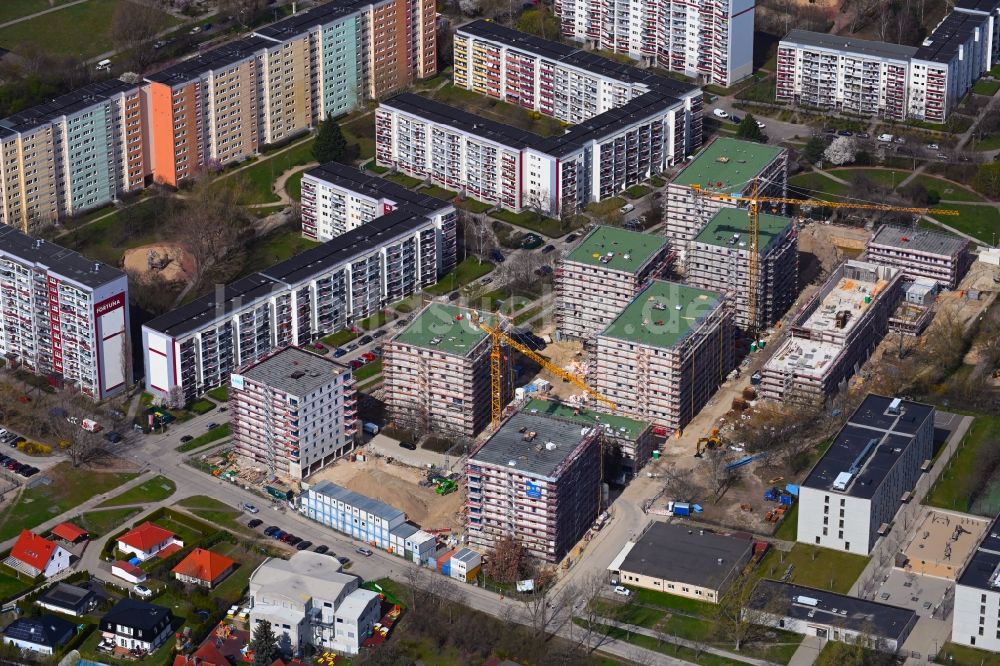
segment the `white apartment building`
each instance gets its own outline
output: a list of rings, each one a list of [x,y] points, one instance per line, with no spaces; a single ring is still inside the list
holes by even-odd
[[[905,228],[882,224],[866,244],[865,259],[871,263],[897,267],[909,281],[924,278],[937,282],[942,288],[955,289],[973,260],[970,251],[970,240],[948,234],[914,228]]]
[[[952,642],[992,652],[1000,652],[1000,516],[992,523],[963,571],[956,581],[952,619]]]
[[[755,5],[751,0],[699,0],[695,2],[682,2],[678,0],[655,0],[648,2],[633,0],[556,0],[555,8],[564,38],[586,42],[589,46],[627,55],[648,64],[684,74],[704,83],[727,87],[749,76],[752,72]]]
[[[912,492],[921,474],[924,462],[931,459],[933,451],[935,407],[921,403],[869,394],[836,436],[832,445],[816,464],[800,487],[797,541],[852,553],[868,555],[881,535],[886,533],[906,494]]]
[[[783,148],[719,136],[710,143],[673,178],[666,190],[665,233],[672,246],[682,258],[686,256],[688,245],[705,227],[717,212],[723,208],[746,207],[735,202],[712,198],[709,193],[732,195],[746,195],[752,192],[755,178],[760,196],[784,197],[787,193],[787,169],[788,151]]]
[[[261,621],[269,621],[279,644],[286,646],[296,655],[301,655],[308,645],[320,651],[330,650],[349,655],[357,655],[363,641],[372,635],[375,625],[381,617],[381,603],[378,593],[360,587],[361,580],[356,576],[344,573],[336,558],[308,551],[297,551],[290,559],[268,558],[252,573],[249,583],[250,609],[249,623],[252,632]]]
[[[297,481],[312,474],[352,450],[356,445],[357,417],[356,393],[350,368],[332,360],[295,347],[287,347],[260,361],[231,375],[229,402],[235,451],[255,465],[264,465],[268,471]]]
[[[946,16],[917,50],[911,61],[909,106],[908,112],[909,118],[942,124],[954,108],[965,96],[977,80],[992,67],[992,59],[998,56],[990,52],[992,39],[989,34],[992,17],[963,11],[954,11]]]
[[[101,400],[124,390],[130,378],[128,287],[124,272],[44,240],[32,238],[12,227],[0,226],[0,351],[12,365],[49,378],[56,384],[64,384],[95,400]]]
[[[306,345],[324,335],[335,332],[436,281],[456,264],[456,217],[453,210],[435,220],[424,216],[422,211],[402,207],[263,271],[246,276],[190,303],[145,323],[142,336],[147,391],[162,397],[179,394],[188,400],[228,381],[232,371],[258,359],[279,347]]]

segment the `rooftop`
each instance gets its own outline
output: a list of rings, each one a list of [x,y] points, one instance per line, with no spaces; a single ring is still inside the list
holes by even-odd
[[[736,247],[745,251],[749,238],[749,213],[743,208],[724,207],[719,209],[693,241],[699,243],[711,245]],[[768,247],[772,241],[782,235],[791,225],[792,218],[761,213],[759,217],[759,246],[762,251]]]
[[[90,600],[96,598],[95,594],[92,590],[79,587],[66,583],[60,582],[54,585],[36,600],[41,603],[71,610],[75,612],[77,608],[83,606]]]
[[[528,401],[521,410],[533,414],[540,414],[554,418],[566,420],[589,426],[597,425],[603,427],[610,427],[614,431],[616,436],[630,440],[635,440],[651,427],[650,423],[636,420],[613,414],[608,414],[588,409],[575,407],[558,401],[546,400],[536,398]]]
[[[821,48],[840,53],[845,52],[896,60],[907,60],[917,51],[916,47],[873,41],[809,31],[794,29],[789,32],[781,41],[809,47]]]
[[[172,569],[172,573],[190,577],[210,583],[214,582],[236,564],[234,560],[224,555],[202,548],[195,548],[180,562]]]
[[[273,45],[271,40],[256,36],[251,36],[226,43],[182,61],[146,77],[147,81],[172,86],[185,84],[209,72],[225,68],[254,56],[258,52]]]
[[[458,356],[467,356],[487,337],[487,333],[471,322],[474,316],[480,316],[487,325],[494,326],[495,316],[487,313],[481,314],[474,310],[436,302],[431,302],[414,317],[413,321],[393,338],[394,342],[438,351]]]
[[[342,567],[336,558],[309,551],[297,551],[289,560],[273,557],[267,560],[252,573],[250,580],[251,595],[255,597],[262,591],[264,595],[280,596],[304,605],[314,597],[335,602],[347,586],[352,586],[356,588],[358,584],[356,576],[342,572]],[[261,603],[258,599],[253,608],[268,612],[274,608],[274,604]]]
[[[766,363],[767,368],[783,372],[792,372],[800,376],[821,379],[831,369],[834,361],[843,350],[843,346],[835,343],[809,340],[801,338],[787,337],[777,350]]]
[[[0,120],[0,127],[20,132],[25,132],[64,116],[70,116],[86,109],[105,102],[116,95],[134,90],[140,86],[114,79],[89,84],[57,97],[48,102],[34,106]]]
[[[867,262],[849,261],[843,265],[843,270],[833,275],[824,287],[825,292],[821,291],[822,296],[815,302],[815,307],[805,311],[805,317],[797,317],[794,324],[798,327],[817,332],[834,331],[838,330],[845,335],[850,332],[861,319],[888,283],[886,276],[890,278],[899,272],[898,269],[878,266]]]
[[[600,335],[655,347],[672,348],[685,339],[708,317],[718,310],[722,303],[722,298],[719,293],[672,282],[656,280],[635,297],[632,301]]]
[[[590,430],[570,421],[532,413],[522,410],[511,416],[470,458],[471,463],[483,463],[512,469],[538,477],[554,479],[561,473],[560,469],[587,440]],[[526,439],[533,432],[535,437]]]
[[[774,612],[809,623],[831,625],[858,632],[873,633],[881,638],[894,640],[901,645],[917,621],[917,615],[913,610],[803,586],[763,579],[758,586],[758,593],[750,603],[751,606],[767,609],[772,605],[778,605]]]
[[[802,486],[871,500],[896,462],[916,440],[915,436],[926,422],[933,432],[934,406],[899,399],[898,409],[893,413],[894,399],[870,393],[838,433],[830,447],[809,473]]]
[[[1000,516],[998,516],[989,527],[972,558],[957,580],[958,584],[985,590],[997,590],[1000,586]]]
[[[3,630],[3,635],[8,639],[21,641],[32,644],[56,648],[68,642],[75,634],[76,626],[68,621],[53,615],[45,615],[38,617],[23,617],[15,620]]]
[[[961,49],[972,38],[974,31],[978,28],[984,28],[989,17],[965,12],[950,12],[938,25],[917,50],[913,57],[919,60],[930,61],[940,63],[948,63],[958,56]]]
[[[686,186],[698,184],[707,189],[719,190],[724,193],[741,191],[770,164],[785,151],[779,147],[720,136],[707,145],[673,180],[671,184]]]
[[[642,233],[609,226],[599,226],[583,238],[569,254],[565,260],[628,273],[638,273],[652,257],[666,247],[667,241],[663,236]]]
[[[36,239],[10,226],[0,225],[0,259],[9,258],[20,263],[41,267],[53,274],[92,289],[100,287],[125,276],[122,271],[107,264],[90,259],[74,251],[41,239]]]
[[[959,237],[934,231],[918,229],[909,229],[888,225],[882,225],[868,242],[868,246],[877,245],[923,253],[933,254],[953,257],[969,246],[969,241]]]
[[[410,204],[431,213],[451,205],[449,203],[423,193],[402,186],[396,183],[374,175],[368,174],[356,168],[336,162],[329,162],[307,171],[305,175],[372,198],[387,198],[398,204]]]
[[[254,34],[281,42],[305,34],[313,28],[334,22],[350,16],[367,4],[372,4],[371,0],[335,0],[297,13],[280,21],[256,30]]]
[[[239,374],[245,378],[265,385],[273,389],[301,398],[318,389],[336,381],[340,376],[349,371],[347,367],[331,359],[294,347],[287,347],[252,366]]]
[[[990,13],[1000,6],[999,0],[959,0],[954,6],[954,10],[975,12]]]
[[[405,513],[397,508],[375,499],[371,498],[328,481],[323,481],[310,487],[312,492],[337,500],[368,513],[378,516],[388,523],[400,518],[405,518]]]
[[[276,290],[282,289],[283,285],[259,273],[253,273],[202,296],[189,303],[159,316],[143,325],[148,328],[170,336],[181,336],[198,330],[214,321],[218,320],[271,295]]]
[[[150,521],[146,521],[133,529],[117,538],[117,541],[146,552],[168,540],[175,538],[175,534]]]
[[[155,630],[164,625],[169,626],[172,616],[170,609],[131,598],[120,599],[117,604],[102,617],[101,622],[102,629],[109,625],[121,625],[152,633],[146,635],[152,638],[159,633]],[[144,636],[141,632],[138,636]]]
[[[717,589],[734,570],[742,567],[750,558],[753,541],[748,535],[732,535],[691,528],[678,524],[653,522],[645,533],[635,542],[629,542],[608,568],[614,570],[631,572],[655,578]]]
[[[434,100],[411,93],[402,93],[383,101],[380,105],[419,117],[438,124],[447,126],[517,150],[529,147],[537,147],[546,140],[539,135],[479,116]]]

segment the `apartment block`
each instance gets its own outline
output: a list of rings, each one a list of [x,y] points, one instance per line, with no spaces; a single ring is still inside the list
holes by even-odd
[[[413,211],[421,211],[436,223],[442,224],[456,211],[451,204],[382,178],[365,173],[355,168],[335,162],[331,162],[310,170],[303,175],[301,187],[301,210],[303,237],[324,242],[357,228],[382,215],[404,208]]]
[[[35,232],[59,219],[116,201],[122,194],[142,188],[147,171],[145,135],[145,105],[138,85],[112,80],[92,84],[0,120],[0,222],[27,232]]]
[[[946,16],[914,54],[911,62],[909,107],[908,114],[910,118],[935,123],[944,123],[954,108],[965,96],[976,81],[992,67],[991,57],[996,58],[998,54],[991,54],[989,31],[991,17],[959,11],[954,11]]]
[[[608,226],[599,226],[588,234],[566,255],[559,261],[555,271],[556,311],[557,328],[562,335],[575,338],[587,338],[603,330],[651,280],[665,275],[674,257],[665,238]]]
[[[491,385],[490,362],[491,338],[478,324],[481,316],[475,311],[434,302],[423,309],[410,324],[384,345],[383,374],[387,407],[391,420],[405,427],[415,427],[421,430],[471,437],[479,433],[491,420]],[[511,399],[511,388],[505,384],[502,404],[506,405]],[[495,317],[485,315],[481,320],[492,327],[498,326]]]
[[[357,429],[357,408],[354,382],[350,368],[332,360],[295,347],[288,347],[231,375],[229,402],[235,451],[255,466],[264,466],[269,472],[298,482],[354,449]]]
[[[466,511],[469,545],[483,549],[491,549],[500,538],[511,534],[532,556],[548,562],[558,562],[586,532],[600,513],[601,457],[598,428],[581,427],[578,422],[520,411],[508,418],[497,431],[470,456],[465,467],[467,486]]]
[[[95,400],[102,400],[126,389],[131,369],[129,334],[128,286],[125,273],[117,269],[46,241],[33,238],[12,227],[0,227],[0,350],[10,366],[48,377],[56,384],[64,384]]]
[[[956,582],[953,607],[951,640],[956,643],[992,652],[1000,652],[1000,516],[991,523]]]
[[[800,486],[797,541],[868,556],[880,535],[884,535],[906,496],[914,490],[924,462],[931,459],[933,452],[935,407],[902,399],[869,394],[836,436],[833,443]]]
[[[235,369],[251,363],[281,347],[306,345],[324,335],[338,331],[435,282],[456,264],[456,226],[454,210],[435,221],[415,211],[399,209],[258,273],[251,274],[144,324],[142,336],[147,391],[163,397],[178,393],[188,400],[228,381]]]
[[[759,389],[763,397],[780,401],[823,402],[838,390],[868,358],[887,332],[889,319],[902,296],[903,274],[899,269],[850,259],[836,269],[827,281],[791,320],[785,340],[763,367]]]
[[[755,179],[760,196],[784,197],[787,193],[787,170],[788,152],[784,148],[723,137],[719,137],[712,141],[669,182],[666,194],[665,232],[673,247],[683,258],[691,241],[701,232],[716,213],[723,208],[746,207],[735,202],[716,199],[706,195],[712,193],[744,196],[752,193]]]
[[[727,87],[749,76],[752,72],[755,4],[748,0],[699,0],[695,2],[682,2],[675,0],[656,0],[644,3],[631,0],[556,0],[555,8],[564,38],[587,43],[589,46],[627,55],[646,64],[681,73],[704,83]]]
[[[955,289],[967,271],[973,259],[970,252],[970,242],[966,239],[947,234],[913,228],[908,229],[889,225],[881,225],[866,244],[865,259],[870,262],[898,268],[907,279],[927,278],[947,289]]]
[[[689,245],[685,265],[686,282],[693,286],[723,292],[733,307],[735,324],[743,330],[748,330],[752,321],[760,331],[775,324],[793,304],[798,292],[798,250],[797,237],[791,218],[761,213],[759,218],[758,275],[758,291],[756,312],[751,315],[749,297],[750,285],[749,262],[749,217],[746,210],[733,208],[721,208]]]
[[[616,403],[620,414],[650,422],[669,431],[675,431],[684,427],[708,401],[733,366],[733,314],[722,294],[672,282],[656,280],[640,293],[596,339],[596,352],[592,355],[589,382],[595,389]]]

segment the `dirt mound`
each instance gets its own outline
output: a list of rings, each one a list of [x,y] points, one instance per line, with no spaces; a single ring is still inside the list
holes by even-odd
[[[195,261],[189,253],[178,244],[153,244],[127,250],[124,254],[124,266],[127,271],[142,275],[157,274],[169,282],[187,282],[194,273]]]
[[[391,505],[405,512],[409,520],[427,529],[449,527],[456,530],[461,525],[458,514],[462,507],[463,495],[461,491],[455,492],[443,497],[438,495],[431,489],[418,486],[419,476],[414,472],[412,481],[400,477],[404,470],[393,468],[391,473],[378,469],[358,469],[352,477],[343,483],[347,488]]]

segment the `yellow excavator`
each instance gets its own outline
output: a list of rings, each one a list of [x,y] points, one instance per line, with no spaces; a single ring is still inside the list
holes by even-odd
[[[709,435],[706,437],[702,437],[697,440],[695,457],[702,458],[705,451],[723,447],[723,443],[718,428],[713,428]]]

